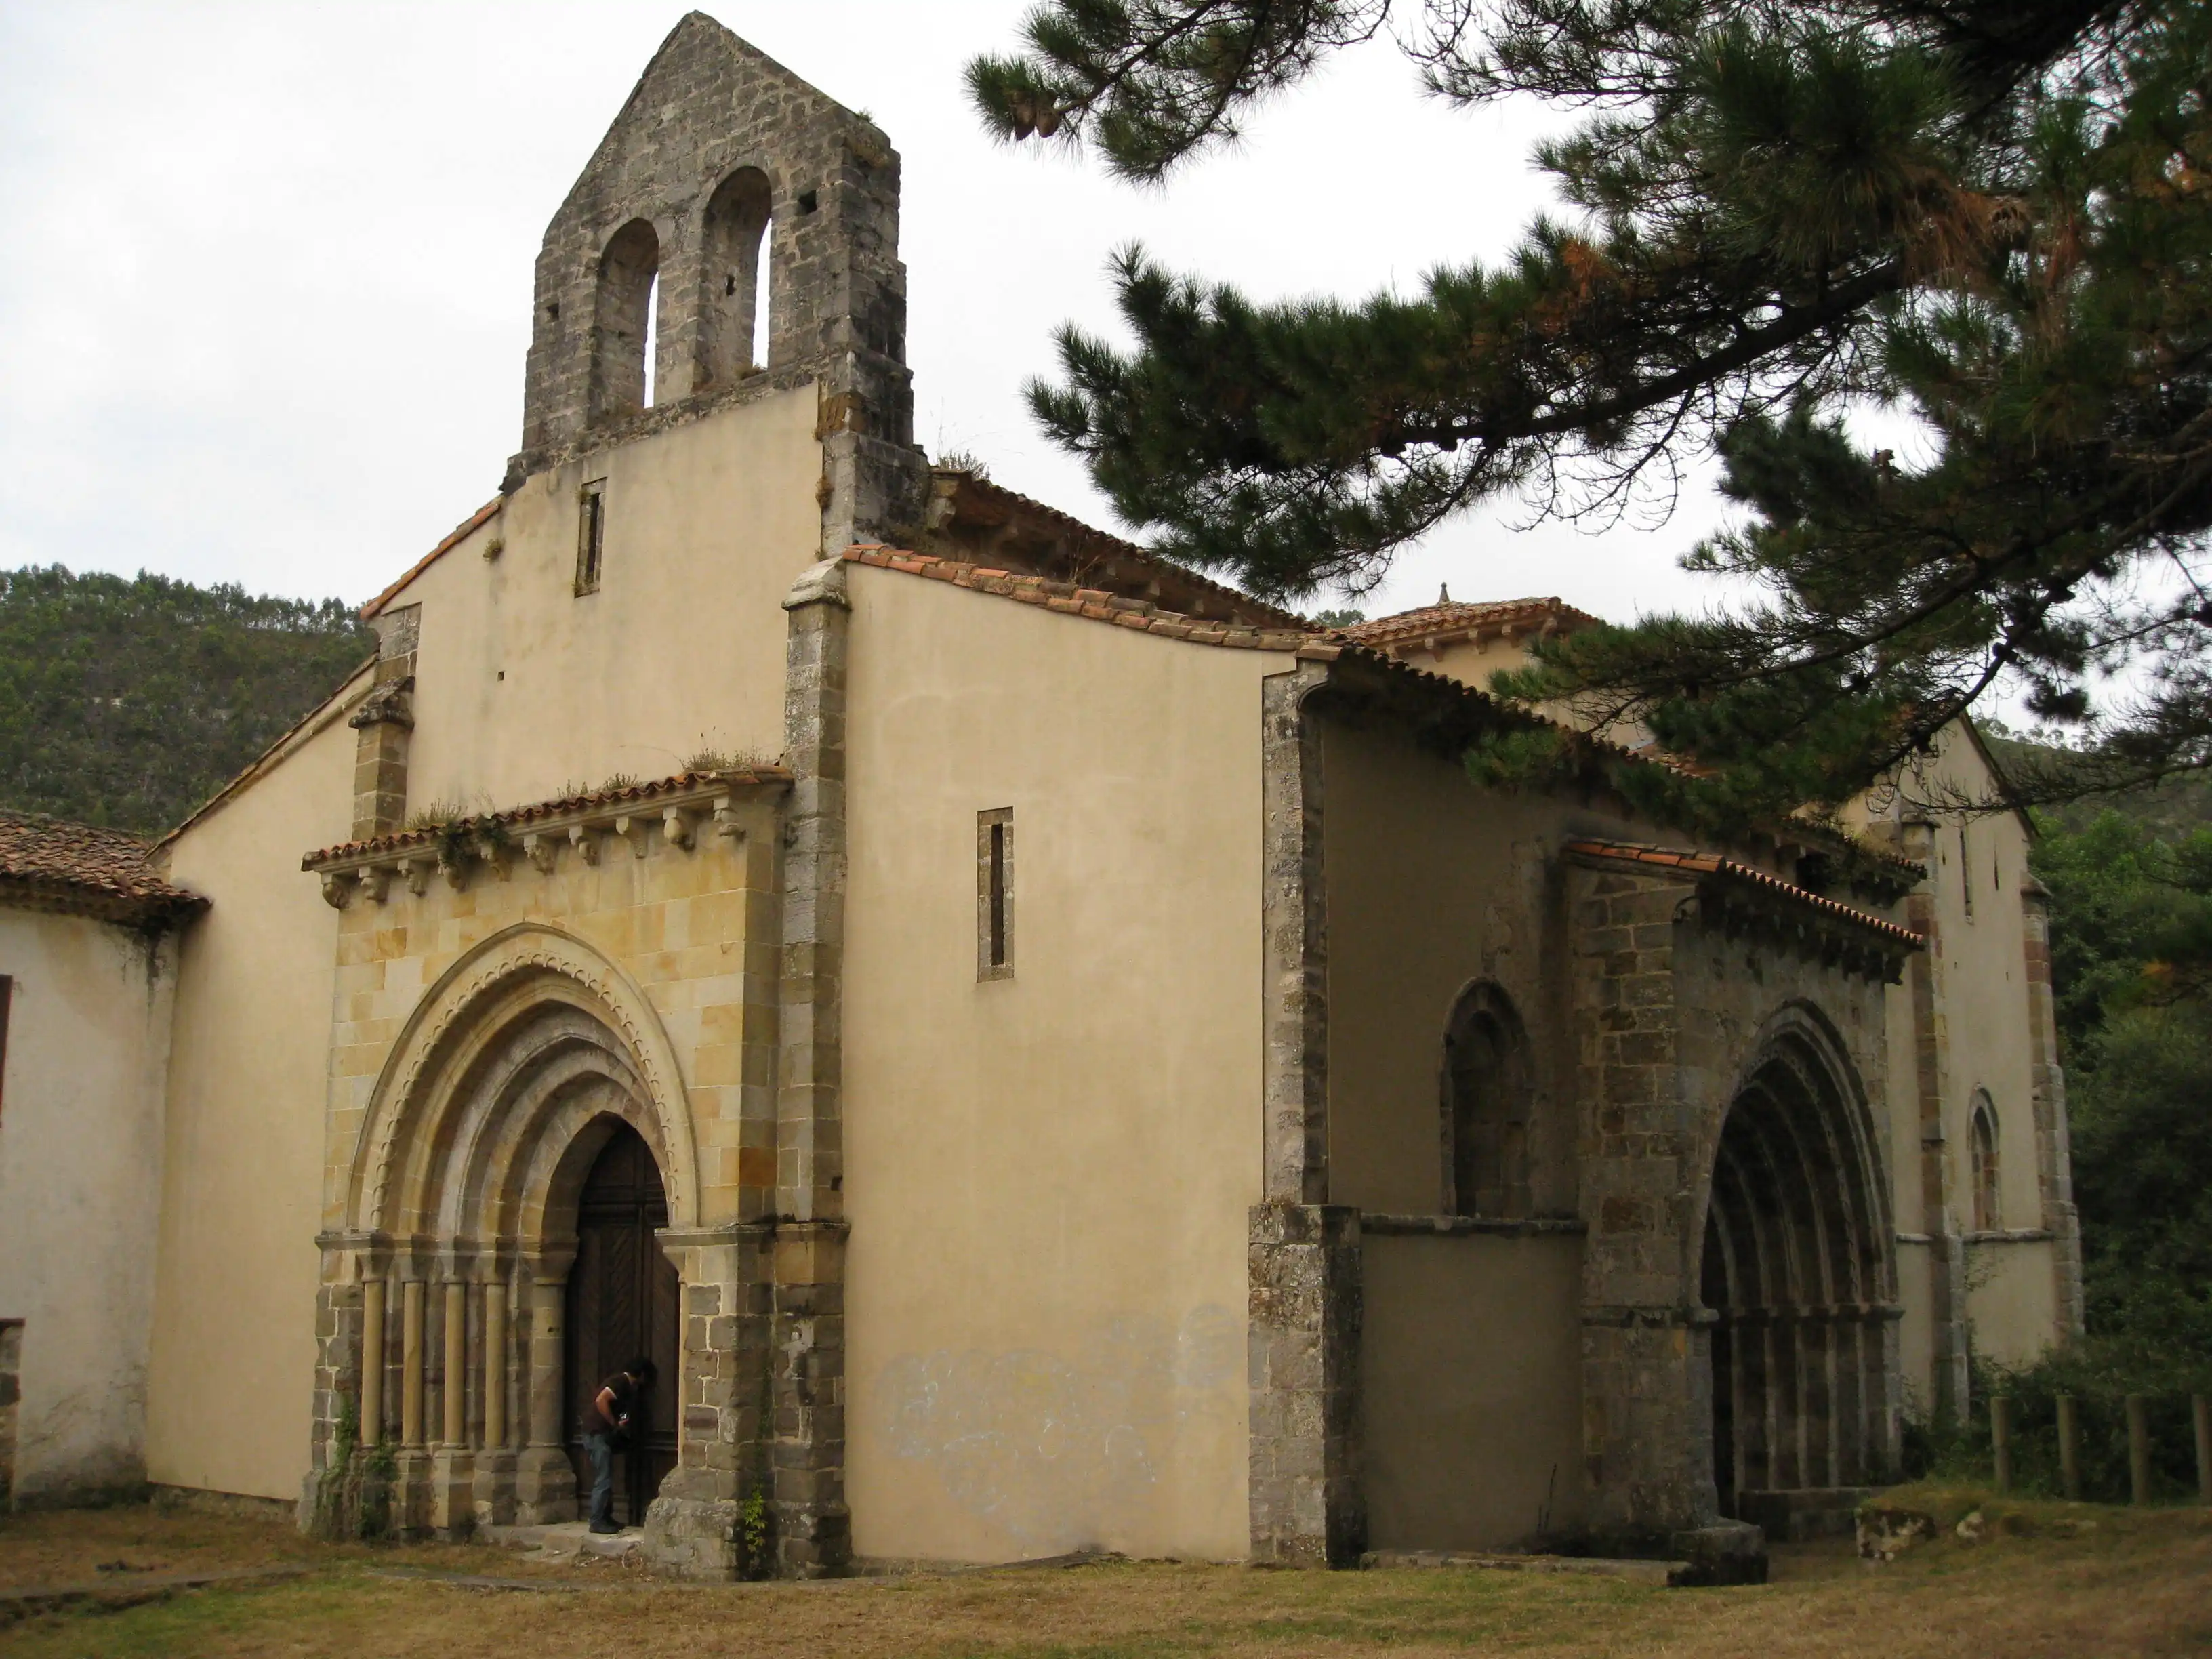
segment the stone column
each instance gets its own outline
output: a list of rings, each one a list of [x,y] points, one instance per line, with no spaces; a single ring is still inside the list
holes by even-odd
[[[1358,1389],[1363,1306],[1359,1212],[1350,1206],[1278,1202],[1258,1205],[1249,1212],[1248,1320],[1251,1554],[1257,1562],[1300,1567],[1356,1565],[1365,1544]]]
[[[1905,970],[1912,1014],[1914,1073],[1920,1129],[1922,1202],[1921,1229],[1928,1239],[1935,1378],[1933,1407],[1938,1417],[1962,1421],[1969,1404],[1969,1363],[1965,1247],[1952,1206],[1953,1172],[1944,1109],[1944,1091],[1948,1072],[1948,1035],[1939,1010],[1936,981],[1942,956],[1938,913],[1930,884],[1936,866],[1934,824],[1921,820],[1903,825],[1903,855],[1930,870],[1930,878],[1906,898],[1906,925],[1923,936],[1926,948],[1909,957]]]
[[[2058,1057],[2052,983],[2047,890],[2030,874],[2021,880],[2025,972],[2033,1048],[2032,1090],[2042,1226],[2051,1233],[2058,1334],[2063,1340],[2078,1339],[2085,1331],[2080,1221],[2071,1188],[2070,1142],[2063,1071]]]
[[[773,1347],[775,1361],[772,1503],[779,1571],[793,1577],[835,1576],[850,1561],[849,1515],[844,1496],[842,1128],[841,1013],[846,860],[846,703],[850,609],[844,563],[830,559],[804,572],[784,602],[788,617],[785,749],[794,781],[787,805],[777,1077],[777,1210],[783,1218],[774,1251]]]
[[[406,818],[408,756],[412,727],[411,694],[420,612],[419,604],[380,613],[374,622],[380,641],[374,684],[348,721],[357,734],[351,838],[362,841],[398,832]]]
[[[527,1443],[517,1459],[515,1520],[519,1525],[546,1524],[577,1519],[577,1483],[566,1449],[563,1430],[564,1366],[563,1316],[568,1255],[544,1255],[524,1265],[529,1274],[526,1378]]]
[[[512,1444],[508,1413],[510,1369],[509,1286],[503,1279],[495,1276],[484,1281],[482,1351],[483,1445],[474,1460],[472,1487],[475,1517],[479,1525],[510,1525],[515,1523],[517,1457]]]
[[[1263,682],[1263,1055],[1261,1143],[1265,1200],[1248,1213],[1249,1510],[1252,1559],[1311,1568],[1355,1564],[1365,1544],[1358,1381],[1363,1302],[1358,1212],[1327,1203],[1328,980],[1326,898],[1322,862],[1323,784],[1320,735],[1308,708],[1309,699],[1327,683],[1334,647],[1302,650],[1299,666]]]
[[[683,1315],[681,1375],[666,1382],[678,1401],[678,1462],[647,1510],[643,1549],[657,1571],[682,1578],[722,1581],[773,1569],[774,1561],[745,1561],[739,1523],[744,1498],[769,1484],[769,1345],[775,1292],[769,1254],[775,1224],[765,1220],[688,1231],[664,1230],[659,1240],[679,1270]]]
[[[442,1352],[440,1389],[441,1433],[430,1472],[430,1528],[435,1535],[448,1541],[467,1537],[475,1522],[472,1461],[466,1436],[466,1381],[468,1374],[467,1286],[451,1269],[443,1284],[440,1323]]]
[[[386,1283],[380,1277],[366,1280],[362,1287],[362,1328],[359,1417],[360,1443],[373,1447],[384,1440],[384,1416]]]
[[[1694,926],[1695,884],[1678,877],[1625,872],[1601,862],[1569,871],[1566,881],[1583,1214],[1587,1223],[1582,1294],[1584,1477],[1589,1485],[1591,1529],[1608,1548],[1661,1547],[1693,1559],[1711,1578],[1764,1577],[1759,1529],[1720,1522],[1713,1463],[1711,1328],[1719,1316],[1702,1305],[1696,1275],[1704,1216],[1698,1202],[1728,1102],[1686,1102],[1683,1076],[1724,1073],[1724,1056],[1705,1053],[1679,1002],[1675,955],[1681,931]],[[1774,1459],[1802,1464],[1802,1443],[1794,1420],[1772,1425]],[[1769,1356],[1799,1353],[1796,1332],[1772,1332]]]
[[[324,1232],[316,1238],[321,1258],[317,1301],[317,1357],[311,1412],[310,1465],[303,1480],[297,1516],[301,1530],[325,1536],[337,1527],[343,1470],[334,1471],[341,1418],[352,1414],[354,1443],[360,1443],[364,1376],[362,1317],[366,1240],[350,1236]]]
[[[415,1451],[422,1449],[425,1371],[424,1338],[424,1284],[419,1278],[410,1277],[402,1282],[402,1341],[401,1446],[404,1450]]]
[[[390,1522],[395,1535],[411,1541],[428,1532],[431,1502],[431,1461],[426,1441],[425,1403],[428,1358],[426,1349],[426,1285],[417,1267],[409,1267],[400,1285],[400,1431]]]

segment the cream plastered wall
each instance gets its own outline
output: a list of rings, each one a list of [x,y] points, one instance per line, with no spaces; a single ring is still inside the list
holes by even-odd
[[[1967,1308],[1972,1322],[1975,1354],[2010,1366],[2033,1363],[2052,1343],[2054,1312],[2054,1245],[2047,1240],[1970,1242],[1966,1253]]]
[[[330,1068],[330,1116],[322,1222],[333,1230],[349,1224],[343,1206],[362,1125],[378,1079],[410,1017],[451,967],[481,944],[520,924],[537,924],[580,940],[645,997],[678,1066],[681,1097],[660,1105],[689,1112],[699,1179],[701,1225],[737,1219],[741,1179],[760,1187],[773,1184],[773,1154],[764,1109],[749,1158],[744,1142],[744,1086],[765,1092],[772,1076],[775,1009],[775,805],[758,798],[735,805],[736,837],[701,821],[689,850],[668,842],[656,811],[632,842],[606,832],[595,865],[559,837],[550,872],[517,854],[503,876],[479,863],[459,890],[438,876],[418,896],[396,879],[380,904],[356,896],[338,921]],[[557,1233],[574,1228],[571,1218],[548,1218]],[[665,1188],[678,1190],[673,1171],[662,1169]]]
[[[1651,827],[1541,799],[1478,790],[1454,759],[1431,752],[1388,726],[1322,723],[1324,872],[1328,915],[1330,1200],[1387,1214],[1436,1214],[1443,1206],[1442,1042],[1460,994],[1475,979],[1494,980],[1510,998],[1532,1043],[1539,1107],[1530,1146],[1532,1201],[1539,1212],[1573,1214],[1576,1207],[1571,1020],[1566,1011],[1566,949],[1556,886],[1559,848],[1579,836],[1672,841]]]
[[[0,908],[0,973],[13,979],[0,1097],[0,1318],[24,1319],[15,1488],[16,1503],[60,1502],[134,1488],[144,1481],[148,1337],[155,1288],[155,1233],[162,1160],[162,1088],[170,1044],[176,961],[173,942],[83,917]]]
[[[843,1016],[848,1267],[849,1500],[859,1554],[984,1561],[1046,1555],[1091,1544],[1146,1555],[1242,1558],[1249,1552],[1246,1334],[1248,1208],[1261,1197],[1261,679],[1289,659],[1155,638],[884,570],[854,566],[851,574],[849,878]],[[1013,976],[978,981],[977,813],[1013,809]]]
[[[494,516],[391,599],[392,606],[422,605],[409,784],[410,809],[440,802],[477,811],[554,798],[570,784],[594,787],[617,772],[645,780],[672,775],[701,749],[774,758],[781,748],[786,621],[780,606],[794,574],[819,552],[817,398],[811,386],[720,411],[529,478]],[[575,594],[580,489],[605,480],[604,556],[599,591]]]
[[[1577,1527],[1585,1515],[1581,1413],[1581,1239],[1571,1237],[1528,1237],[1370,1236],[1364,1238],[1363,1471],[1370,1544],[1376,1548],[1474,1549],[1511,1547]]]
[[[1936,957],[1936,1013],[1945,1052],[1940,1092],[1954,1224],[1962,1232],[1974,1227],[1970,1124],[1977,1091],[1986,1091],[1996,1118],[2000,1182],[1999,1230],[2030,1231],[2045,1228],[2032,1087],[2033,1055],[2026,969],[2022,882],[2027,877],[2028,837],[2017,816],[2010,813],[1947,816],[1936,826],[1930,879],[1938,938]],[[1970,1275],[2000,1279],[2011,1288],[2002,1297],[1969,1292],[1977,1352],[2026,1357],[2039,1352],[2055,1338],[2057,1303],[2047,1244],[2029,1240],[1977,1245],[1969,1257]],[[1956,726],[1949,729],[1913,793],[1941,798],[1947,789],[1973,796],[1990,792],[1995,781],[1972,737]],[[2021,1258],[1998,1265],[1994,1258],[2008,1255]],[[1893,1000],[1908,995],[1901,986],[1892,992]]]
[[[247,781],[185,829],[168,846],[167,878],[212,901],[183,940],[169,1079],[158,1291],[154,1312],[148,1453],[149,1478],[157,1482],[270,1498],[296,1498],[307,1462],[319,1261],[316,1245],[336,918],[298,863],[301,854],[347,836],[356,741],[343,716],[366,678],[307,723]]]

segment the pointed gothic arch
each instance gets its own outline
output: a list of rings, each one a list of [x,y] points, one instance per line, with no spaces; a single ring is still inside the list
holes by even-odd
[[[1858,1486],[1886,1477],[1897,1453],[1895,1235],[1875,1123],[1845,1047],[1815,1008],[1792,1005],[1770,1020],[1739,1080],[1717,1136],[1706,1199],[1700,1272],[1701,1298],[1711,1311],[1714,1478],[1722,1513],[1759,1520],[1784,1492]]]

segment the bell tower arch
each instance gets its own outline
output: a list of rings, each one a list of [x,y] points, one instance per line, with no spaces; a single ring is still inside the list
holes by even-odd
[[[911,379],[905,362],[905,270],[897,253],[901,161],[883,132],[701,13],[692,12],[667,36],[547,228],[537,264],[521,448],[508,464],[506,490],[562,462],[731,403],[813,383],[819,390],[823,457],[823,550],[826,555],[919,520],[927,466],[913,444]],[[658,275],[653,408],[641,408],[643,364],[623,355],[641,349],[645,285]],[[757,338],[755,300],[765,283],[767,339]]]

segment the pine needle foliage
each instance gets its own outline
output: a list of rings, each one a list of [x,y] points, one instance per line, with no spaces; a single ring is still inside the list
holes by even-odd
[[[1717,454],[1740,519],[1687,556],[1690,568],[1741,579],[1757,598],[1726,610],[1569,635],[1502,688],[1633,722],[1711,771],[1745,814],[1838,804],[1927,750],[1944,725],[2002,690],[2080,739],[2008,780],[2009,801],[2057,800],[2212,767],[2211,599],[2201,573],[2212,514],[2212,7],[2174,0],[1053,0],[1030,14],[1020,52],[972,66],[975,104],[998,134],[1089,145],[1121,175],[1159,180],[1337,51],[1392,31],[1435,95],[1462,104],[1527,96],[1581,108],[1579,125],[1539,151],[1570,212],[1535,221],[1506,258],[1435,270],[1413,295],[1264,304],[1125,250],[1112,270],[1133,349],[1064,329],[1057,377],[1029,388],[1035,414],[1159,550],[1279,598],[1372,586],[1405,545],[1475,504],[1508,493],[1559,516],[1604,515],[1668,497],[1686,464]],[[1927,440],[1911,461],[1853,439],[1846,415],[1868,405],[1901,412]],[[1440,212],[1460,185],[1439,169]]]

